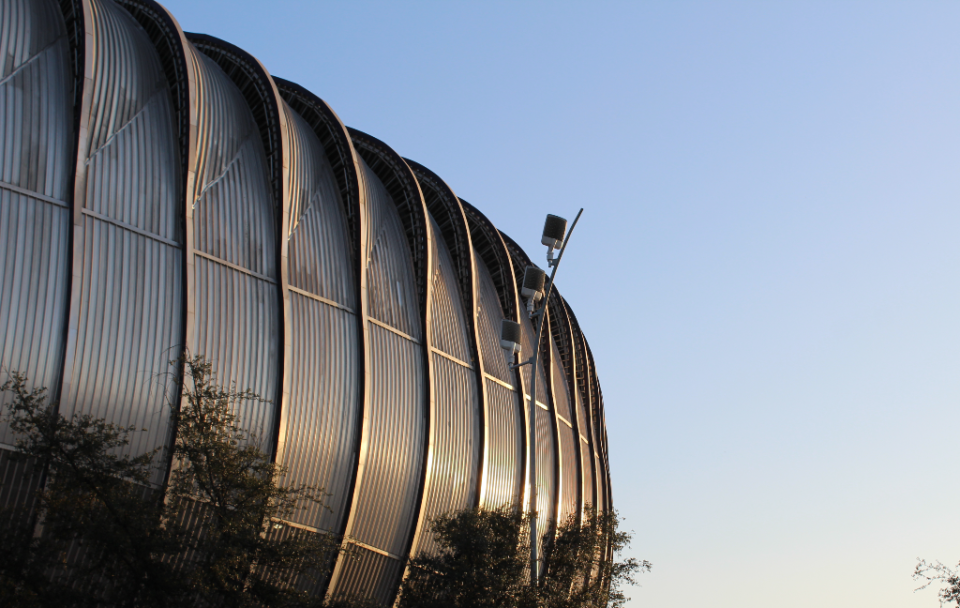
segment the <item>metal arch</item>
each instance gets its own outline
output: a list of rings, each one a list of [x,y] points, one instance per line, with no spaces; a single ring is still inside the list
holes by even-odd
[[[183,33],[173,16],[166,8],[153,0],[113,0],[128,11],[145,30],[158,53],[168,86],[173,95],[175,112],[178,118],[178,136],[180,143],[180,154],[182,169],[182,175],[186,176],[189,170],[190,120],[189,100],[191,79],[182,45]],[[183,179],[183,196],[187,192],[186,179]]]
[[[328,104],[308,90],[295,83],[274,77],[274,81],[286,102],[311,126],[323,145],[337,179],[348,225],[356,300],[358,309],[356,316],[358,344],[358,419],[361,423],[369,409],[367,379],[369,341],[366,331],[366,277],[362,255],[363,215],[361,209],[365,204],[363,190],[359,184],[359,159],[346,127]],[[357,424],[353,442],[352,475],[347,490],[347,510],[336,533],[339,539],[343,539],[346,531],[358,480],[363,424]],[[332,572],[318,591],[323,595],[327,594],[331,586]]]
[[[513,266],[510,255],[500,233],[487,217],[465,200],[460,198],[461,206],[467,218],[473,244],[494,280],[501,300],[501,305],[504,311],[512,313],[511,321],[519,321],[519,316],[522,305],[519,300]]]
[[[551,333],[560,352],[568,387],[572,401],[570,405],[572,413],[571,418],[574,434],[575,455],[577,466],[577,490],[576,494],[577,512],[577,525],[581,527],[585,501],[582,448],[580,423],[582,402],[578,397],[577,375],[575,371],[577,364],[577,354],[574,345],[574,336],[567,304],[559,292],[550,300],[551,318]]]
[[[430,231],[427,213],[419,183],[407,164],[394,150],[381,141],[361,131],[348,127],[348,132],[357,152],[374,172],[384,185],[396,204],[403,222],[417,275],[418,297],[422,312],[427,310],[428,294],[428,240]]]
[[[410,529],[401,556],[408,556],[422,527],[423,503],[432,455],[431,439],[433,434],[431,427],[434,423],[433,374],[431,355],[431,283],[428,275],[432,266],[431,251],[432,230],[420,185],[409,166],[394,150],[379,140],[360,131],[348,127],[347,131],[358,157],[362,159],[381,182],[394,202],[405,230],[408,246],[411,254],[417,287],[423,345],[421,349],[424,390],[423,416],[425,420],[424,446],[415,505]],[[358,493],[361,489],[362,473],[359,469],[363,464],[360,456],[354,487],[348,506],[348,513],[345,519],[344,534],[349,534],[356,522],[358,505]],[[339,555],[331,575],[326,594],[328,598],[334,592],[343,573],[346,556]],[[364,422],[361,426],[361,443],[357,453],[364,451],[363,444],[367,442],[369,402],[368,396],[365,400]],[[368,301],[362,301],[362,315],[365,333],[369,328],[372,319],[368,314]],[[392,603],[399,589],[400,568],[397,573],[397,579],[389,585],[393,594],[388,603]],[[365,368],[365,382],[369,383],[371,375],[369,361]],[[364,270],[364,295],[367,289]],[[365,395],[370,394],[368,383]],[[366,335],[364,344],[370,344]]]
[[[361,223],[358,157],[346,127],[332,108],[323,100],[298,84],[274,76],[273,79],[281,95],[291,108],[309,123],[323,145],[329,162],[333,168],[339,187],[350,232],[352,261],[355,267],[355,283],[359,289],[362,266],[360,262],[361,253]],[[361,301],[357,293],[357,302]]]
[[[64,4],[53,0],[5,2],[4,22],[0,24],[0,42],[3,48],[2,114],[8,121],[0,145],[3,166],[0,170],[0,250],[12,255],[0,265],[0,285],[3,289],[3,310],[8,313],[0,322],[0,373],[18,370],[28,375],[29,388],[46,387],[45,403],[55,403],[66,349],[71,289],[72,248],[71,205],[75,184],[77,135],[75,126],[77,77],[75,56],[84,49],[72,47],[64,14]],[[42,483],[43,472],[12,456],[15,442],[6,418],[0,420],[0,458],[3,462],[5,491],[0,491],[0,509],[21,503]],[[12,117],[20,118],[16,124],[8,123]],[[0,407],[8,400],[1,394]],[[6,95],[13,88],[17,95]]]
[[[157,397],[148,383],[167,368],[160,360],[177,346],[183,331],[182,263],[184,248],[177,220],[182,161],[172,158],[180,152],[180,141],[168,139],[176,122],[176,109],[169,106],[169,90],[158,51],[143,27],[124,7],[105,0],[102,4],[84,0],[60,3],[71,38],[73,59],[80,70],[76,75],[76,131],[71,208],[72,223],[69,241],[70,303],[65,324],[64,353],[57,390],[61,409],[77,407],[109,418],[121,412],[109,408],[124,399],[117,393],[136,394],[148,408],[133,411],[136,416],[151,416],[158,426],[143,424],[162,437],[147,436],[142,440],[162,443],[169,434],[169,415],[163,402],[167,390],[178,391],[179,379],[165,377],[164,393]],[[154,128],[170,129],[161,136],[171,146],[145,151],[140,159],[148,161],[155,176],[163,175],[165,206],[133,196],[116,202],[113,179],[98,172],[111,172],[111,155],[97,156],[110,145],[126,146],[130,152],[137,137]],[[110,342],[119,339],[139,351],[143,382],[125,375],[119,368],[120,355]],[[148,87],[140,111],[151,106],[157,99],[161,112],[127,114],[131,108],[110,102],[124,100],[127,87],[136,88],[138,82]],[[97,63],[101,54],[115,58],[118,52],[131,61],[113,68],[130,72],[120,76],[130,80],[120,85],[108,80],[110,86],[100,87],[107,75]],[[137,289],[156,288],[160,297],[147,303],[156,309],[144,312],[134,293],[108,286],[114,280]],[[101,372],[85,374],[84,365],[106,367],[106,381],[93,382],[89,379]],[[181,281],[168,280],[162,270],[165,261],[179,272]],[[123,318],[103,331],[103,316],[119,312]],[[114,24],[118,37],[98,37],[98,28]],[[97,350],[107,345],[96,363],[91,356],[77,357],[77,351]],[[137,79],[140,69],[146,68],[155,79]],[[151,216],[152,209],[163,209],[172,215]],[[134,256],[114,255],[114,249],[135,252]],[[104,113],[119,123],[99,123]],[[88,183],[107,184],[107,189],[88,188]],[[144,260],[160,258],[160,264],[144,265]],[[165,471],[151,481],[161,485]],[[157,333],[143,331],[149,321]],[[136,452],[141,446],[133,445],[126,450]],[[102,92],[108,102],[100,104]],[[179,306],[169,300],[179,299]]]
[[[479,436],[481,440],[478,459],[479,467],[476,476],[475,507],[481,504],[485,478],[485,467],[488,442],[488,401],[484,378],[485,371],[479,341],[479,329],[476,322],[478,303],[474,270],[474,246],[466,216],[460,201],[449,186],[433,172],[418,163],[407,159],[409,165],[420,183],[427,209],[437,222],[456,262],[464,310],[470,312],[466,317],[474,362],[476,383],[481,407]]]
[[[576,354],[576,382],[584,412],[583,418],[587,428],[581,430],[581,436],[587,439],[588,454],[586,466],[590,467],[592,481],[588,496],[584,495],[584,505],[589,504],[594,510],[599,507],[598,480],[599,471],[596,470],[596,461],[594,457],[595,443],[593,430],[594,424],[592,412],[593,408],[593,397],[590,385],[590,365],[586,350],[584,338],[575,314],[572,309],[568,307],[574,346]]]
[[[168,85],[173,93],[174,110],[178,119],[178,136],[180,143],[181,173],[182,190],[180,194],[181,205],[178,215],[180,234],[183,250],[181,274],[182,283],[181,288],[182,297],[180,352],[176,353],[176,359],[182,359],[192,331],[193,322],[192,307],[187,303],[192,301],[192,265],[187,262],[192,249],[192,223],[187,221],[186,210],[189,206],[188,195],[192,188],[194,168],[196,159],[196,130],[190,127],[196,124],[196,106],[191,101],[191,92],[196,89],[195,74],[185,52],[186,37],[173,15],[164,7],[153,0],[114,0],[129,12],[147,33],[158,52]],[[182,397],[184,361],[175,366],[176,382],[176,393],[171,398],[171,403],[179,409]],[[172,465],[172,447],[176,431],[172,428],[166,442],[167,450],[163,486],[166,487]]]
[[[511,321],[520,322],[523,313],[510,253],[502,235],[487,217],[465,200],[460,198],[461,206],[467,218],[473,244],[495,283],[504,313]],[[520,496],[516,497],[520,509],[526,502],[528,491],[526,483],[528,476],[528,450],[531,442],[529,436],[529,416],[524,397],[527,394],[522,373],[513,369],[518,397],[518,403],[523,424],[520,434],[522,441],[519,452],[525,455],[520,464]],[[513,364],[519,363],[519,356],[513,355]],[[489,458],[484,458],[484,468]]]
[[[274,259],[279,311],[278,320],[279,356],[276,365],[279,379],[273,401],[274,405],[273,427],[270,431],[271,457],[275,462],[281,441],[283,412],[288,408],[290,378],[288,362],[291,356],[291,321],[287,255],[287,242],[284,232],[288,224],[290,201],[289,187],[285,179],[285,170],[289,163],[288,128],[285,115],[281,110],[282,98],[268,71],[256,58],[232,44],[208,35],[187,33],[187,39],[200,51],[215,61],[240,90],[246,100],[260,131],[269,169],[274,202],[274,228],[276,249]]]

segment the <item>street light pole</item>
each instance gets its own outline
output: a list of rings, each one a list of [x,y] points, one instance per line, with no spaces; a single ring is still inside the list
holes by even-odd
[[[574,229],[583,211],[582,207],[565,236],[558,256],[555,260],[551,260],[553,268],[546,286],[541,308],[530,316],[538,316],[536,336],[534,344],[534,351],[531,358],[516,367],[531,364],[530,413],[529,421],[530,455],[529,479],[530,495],[530,575],[531,587],[536,591],[538,580],[537,514],[537,486],[536,475],[537,453],[536,424],[537,365],[539,358],[540,342],[544,325],[545,316],[554,281],[559,265]]]

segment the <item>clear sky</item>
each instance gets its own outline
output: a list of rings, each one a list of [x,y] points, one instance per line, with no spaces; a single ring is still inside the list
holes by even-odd
[[[960,441],[960,34],[960,4],[953,2],[474,2],[359,2],[167,0],[184,29],[218,36],[251,52],[274,74],[299,83],[329,102],[347,124],[370,133],[438,174],[539,260],[543,214],[572,215],[585,208],[557,282],[575,309],[593,348],[605,397],[615,502],[635,536],[633,555],[653,561],[654,569],[632,593],[631,608],[937,607],[935,591],[916,592],[910,576],[917,557],[960,561]]]

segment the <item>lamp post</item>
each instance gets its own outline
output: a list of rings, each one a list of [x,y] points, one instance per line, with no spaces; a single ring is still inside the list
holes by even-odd
[[[531,364],[530,410],[529,425],[530,449],[529,485],[530,489],[530,585],[536,590],[538,579],[537,513],[537,486],[536,475],[537,453],[536,425],[537,365],[539,360],[540,342],[544,325],[545,315],[557,271],[573,231],[583,211],[582,207],[577,214],[569,231],[566,231],[566,220],[552,215],[547,215],[542,242],[548,249],[547,255],[548,267],[553,267],[549,278],[544,285],[545,272],[535,267],[528,265],[524,277],[522,295],[527,296],[527,311],[531,319],[537,319],[537,326],[534,344],[534,351],[529,359],[521,363],[509,366],[513,368]],[[505,319],[502,324],[501,337],[501,345],[514,353],[520,351],[520,325]],[[559,245],[559,255],[554,260],[553,253]],[[542,299],[542,305],[536,310],[536,302]]]

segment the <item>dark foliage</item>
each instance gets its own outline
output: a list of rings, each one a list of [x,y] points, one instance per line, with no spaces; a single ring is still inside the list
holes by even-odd
[[[182,403],[174,412],[176,438],[171,455],[163,454],[160,448],[138,456],[122,455],[137,427],[121,427],[84,414],[67,420],[48,404],[43,389],[29,391],[26,377],[15,372],[1,388],[14,394],[6,418],[17,438],[17,455],[38,488],[0,518],[0,605],[29,608],[52,607],[319,607],[325,604],[304,591],[326,574],[340,544],[334,537],[291,529],[284,521],[301,504],[322,501],[323,490],[309,486],[284,486],[281,481],[286,471],[262,451],[259,438],[241,429],[233,412],[241,401],[260,399],[248,391],[225,390],[217,385],[209,364],[199,357],[184,361],[187,382]],[[173,456],[174,468],[165,494],[149,483],[157,468]],[[366,604],[348,599],[337,601],[336,608],[350,608]]]
[[[525,532],[529,523],[529,517],[508,507],[495,510],[468,510],[438,518],[433,523],[433,532],[441,549],[436,555],[420,555],[412,562],[410,572],[401,589],[400,608],[480,607],[501,608],[565,608],[622,607],[626,601],[621,586],[635,584],[634,576],[650,569],[650,563],[633,560],[615,561],[614,557],[629,545],[631,535],[618,529],[619,521],[614,512],[598,516],[589,512],[582,527],[573,518],[558,527],[554,543],[547,548],[541,584],[535,592],[530,586],[528,570],[529,544]]]

